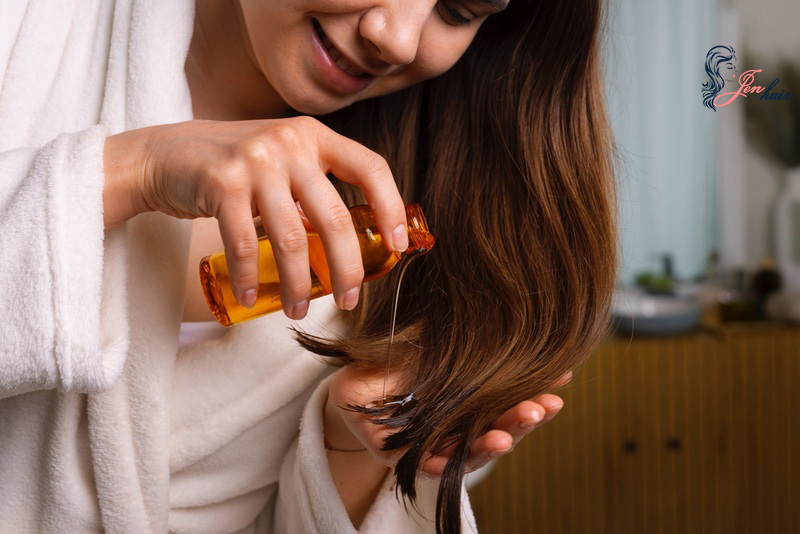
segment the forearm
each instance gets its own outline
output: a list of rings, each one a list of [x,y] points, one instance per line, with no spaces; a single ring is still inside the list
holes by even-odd
[[[353,526],[358,529],[361,522],[372,505],[385,479],[390,473],[390,468],[380,463],[366,450],[355,452],[345,452],[330,450],[327,455],[332,477]],[[363,445],[358,440],[349,430],[329,397],[325,404],[324,423],[325,439],[330,446],[338,449],[355,450],[362,449]]]

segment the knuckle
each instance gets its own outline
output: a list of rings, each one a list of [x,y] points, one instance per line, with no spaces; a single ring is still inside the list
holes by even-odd
[[[388,164],[384,157],[376,153],[372,152],[365,157],[363,163],[363,169],[371,175],[383,174],[389,170]]]
[[[364,272],[363,265],[359,262],[351,267],[346,268],[340,275],[339,278],[348,288],[363,282]]]
[[[269,162],[269,152],[266,146],[259,139],[248,139],[238,143],[234,149],[236,156],[250,165],[263,165]]]
[[[332,231],[336,233],[343,233],[354,229],[352,218],[350,212],[341,204],[337,203],[328,209],[325,216],[325,222],[327,227]]]
[[[294,228],[285,232],[278,238],[274,244],[279,254],[294,255],[298,254],[304,251],[307,244],[307,237],[304,230]]]
[[[290,123],[282,123],[273,127],[270,133],[272,140],[282,146],[283,149],[290,150],[298,148],[301,143],[301,136],[297,128]]]
[[[313,117],[306,115],[302,115],[292,118],[293,122],[300,127],[310,129],[317,128],[323,124],[320,121]]]
[[[307,276],[302,280],[293,281],[287,284],[285,288],[286,294],[293,303],[309,297],[311,290],[310,276]]]
[[[235,260],[240,262],[249,261],[257,257],[258,251],[258,242],[254,240],[242,240],[237,242],[232,246],[232,250],[230,252],[230,256]]]

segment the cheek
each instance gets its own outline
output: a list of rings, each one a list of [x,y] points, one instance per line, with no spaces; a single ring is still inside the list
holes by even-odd
[[[451,68],[461,57],[467,49],[472,41],[474,33],[458,35],[448,33],[434,37],[422,35],[415,60],[402,73],[383,80],[368,97],[380,96],[401,90],[415,84],[441,75]]]
[[[461,57],[467,49],[472,41],[474,33],[461,33],[463,34],[422,36],[417,55],[413,64],[413,69],[426,79],[438,76],[450,69]]]

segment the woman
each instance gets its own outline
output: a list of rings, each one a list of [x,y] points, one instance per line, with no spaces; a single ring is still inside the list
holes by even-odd
[[[716,107],[714,101],[719,93],[726,84],[736,81],[737,70],[735,64],[736,58],[735,52],[732,47],[718,45],[710,49],[707,54],[705,69],[708,76],[709,80],[702,85],[703,104],[710,109],[716,111]]]
[[[389,497],[385,465],[397,465],[399,487],[442,532],[473,526],[460,480],[465,470],[485,463],[490,453],[508,450],[524,432],[518,423],[550,419],[560,406],[552,395],[525,401],[551,387],[586,355],[602,328],[613,276],[614,250],[609,146],[600,97],[596,56],[598,3],[336,1],[202,3],[126,1],[54,8],[41,1],[9,8],[0,48],[4,75],[0,106],[3,190],[4,266],[4,310],[14,309],[18,321],[0,326],[6,349],[2,361],[2,488],[15,488],[1,515],[4,526],[50,530],[336,532],[409,532],[431,528]],[[419,199],[439,241],[434,252],[410,266],[400,300],[400,326],[389,390],[415,399],[376,424],[357,412],[381,389],[388,331],[386,281],[365,286],[350,323],[341,324],[324,302],[305,303],[309,285],[304,234],[295,200],[321,234],[332,269],[336,305],[353,310],[363,274],[354,235],[327,173],[358,187],[341,192],[352,203],[362,191],[391,247],[403,249],[404,203]],[[272,315],[227,331],[223,337],[177,349],[182,306],[187,320],[201,318],[195,294],[182,292],[192,252],[226,246],[236,293],[245,304],[257,277],[253,218],[259,215],[277,250],[284,310],[299,326],[302,346],[350,364],[335,372],[287,342],[285,318]],[[204,227],[181,219],[217,218],[221,243],[203,240]],[[340,337],[326,342],[319,322]],[[420,469],[444,481],[418,480]]]

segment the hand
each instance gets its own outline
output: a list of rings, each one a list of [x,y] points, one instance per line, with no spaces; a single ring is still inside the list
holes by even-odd
[[[124,215],[107,214],[106,225],[142,212],[159,211],[177,218],[217,217],[234,292],[239,303],[251,307],[255,300],[258,281],[258,246],[254,218],[259,215],[274,250],[279,273],[283,310],[291,318],[302,318],[306,313],[311,286],[307,236],[296,201],[321,238],[331,271],[334,297],[339,308],[352,309],[356,305],[364,272],[358,241],[348,209],[325,174],[333,172],[338,179],[360,186],[374,212],[378,228],[390,251],[407,249],[406,210],[387,163],[380,155],[324,126],[314,118],[302,116],[283,119],[227,122],[192,121],[127,131],[106,139],[105,150],[107,188],[103,199],[110,212],[119,208]]]
[[[406,449],[387,451],[380,450],[386,437],[394,430],[369,422],[364,415],[339,408],[348,404],[365,404],[381,397],[384,379],[383,373],[367,376],[359,373],[351,366],[345,366],[337,372],[330,385],[325,412],[325,428],[326,438],[331,447],[355,450],[366,447],[370,454],[379,462],[388,466],[394,466]],[[510,452],[522,438],[534,429],[551,420],[563,406],[563,400],[554,394],[543,394],[531,400],[523,401],[507,411],[494,422],[492,428],[473,442],[467,462],[467,471],[473,471],[483,466],[493,458]],[[455,446],[453,445],[444,450],[440,455],[430,456],[422,462],[420,476],[437,478],[442,476],[446,464]],[[554,389],[567,384],[573,375],[569,371],[554,385]],[[393,381],[391,375],[386,391],[391,391]]]

